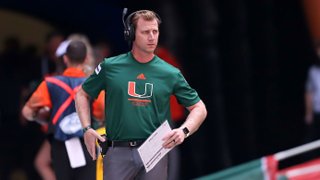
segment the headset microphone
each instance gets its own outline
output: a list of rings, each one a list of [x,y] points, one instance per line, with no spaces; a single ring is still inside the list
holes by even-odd
[[[128,9],[124,7],[122,15],[122,19],[124,26],[124,38],[127,42],[128,41],[129,46],[133,45],[132,44],[133,39],[134,41],[134,28],[130,21],[132,16],[134,15],[134,13],[130,14],[125,20],[125,17],[127,13]]]
[[[122,19],[124,27],[124,38],[127,42],[128,41],[130,47],[131,41],[131,37],[130,39],[131,33],[130,35],[131,28],[129,24],[128,19],[125,20],[125,16],[127,13],[128,9],[126,8],[124,8],[123,11],[122,15]]]
[[[126,25],[124,18],[127,13],[127,10],[129,9],[125,8],[123,10],[122,16],[122,20],[125,28],[127,28]]]

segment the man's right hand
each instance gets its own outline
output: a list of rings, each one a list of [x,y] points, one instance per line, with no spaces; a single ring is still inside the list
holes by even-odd
[[[91,128],[87,130],[84,134],[84,141],[87,149],[93,160],[96,160],[96,140],[98,139],[103,142],[105,141],[105,138],[104,138],[97,133],[94,129]]]

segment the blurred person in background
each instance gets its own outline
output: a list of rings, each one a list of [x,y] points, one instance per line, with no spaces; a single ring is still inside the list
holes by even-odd
[[[43,121],[45,115],[50,116],[50,120],[44,122],[49,124],[48,134],[51,150],[51,158],[54,171],[57,179],[81,179],[87,180],[91,179],[95,179],[96,169],[95,162],[90,160],[90,155],[85,151],[79,151],[85,147],[82,136],[83,134],[79,120],[75,109],[73,97],[79,86],[86,78],[86,75],[83,70],[83,65],[87,57],[87,52],[86,45],[80,41],[70,41],[67,46],[66,53],[63,57],[63,60],[67,67],[61,76],[46,77],[37,88],[23,108],[22,112],[26,119],[33,121]],[[104,102],[94,101],[92,105],[96,104],[93,109],[93,116],[96,116],[101,115],[95,119],[102,119],[104,114],[100,112],[104,109]],[[74,157],[75,150],[80,153]]]
[[[83,42],[86,46],[87,50],[87,58],[83,66],[83,70],[88,76],[92,73],[94,69],[102,58],[104,56],[106,57],[110,51],[109,47],[107,43],[99,43],[98,46],[92,46],[92,45],[89,38],[84,34],[80,33],[71,33],[67,38],[67,40],[77,40]],[[105,128],[104,126],[104,122],[100,120],[96,120],[93,116],[92,119],[92,127],[98,131],[100,135],[106,134]],[[103,176],[103,173],[102,156],[98,156],[97,158],[96,165],[96,180],[102,180]],[[104,101],[104,97],[105,93],[104,92],[98,97],[97,101]],[[65,51],[62,47],[62,51],[59,52],[59,48],[57,51],[56,55],[58,56]],[[104,117],[104,114],[100,115]]]
[[[84,63],[83,68],[84,72],[88,75],[90,75],[93,71],[95,67],[96,61],[92,45],[89,39],[86,35],[79,33],[71,33],[67,38],[67,40],[77,40],[82,42],[86,45],[87,51],[87,58]]]
[[[52,166],[51,154],[50,149],[51,149],[49,141],[45,139],[38,152],[35,158],[34,164],[38,172],[42,178],[48,180],[52,180],[56,179],[55,176]],[[87,48],[91,46],[88,39],[85,35],[79,34],[71,34],[68,39],[60,43],[59,47],[56,50],[55,54],[58,60],[62,62],[63,62],[63,56],[65,55],[67,47],[70,42],[70,40],[77,40],[81,41],[85,44]],[[102,175],[102,170],[99,170],[99,168],[101,163],[97,162],[97,180],[101,179]],[[95,128],[98,128],[103,126],[100,120],[93,120],[95,124],[97,124]],[[44,132],[47,131],[47,124],[42,124],[43,128],[42,128]],[[98,101],[103,101],[103,99],[99,99]],[[87,67],[83,68],[86,69]],[[102,98],[103,96],[99,97]]]

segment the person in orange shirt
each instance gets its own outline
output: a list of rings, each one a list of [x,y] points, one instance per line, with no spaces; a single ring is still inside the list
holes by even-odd
[[[48,137],[51,147],[51,156],[53,168],[57,179],[86,179],[84,180],[95,179],[96,164],[91,158],[85,148],[82,129],[75,107],[74,96],[82,82],[86,79],[86,75],[83,71],[83,63],[85,62],[87,55],[87,50],[85,44],[80,41],[69,41],[67,46],[66,53],[63,57],[64,62],[67,67],[63,74],[59,76],[46,77],[41,83],[22,109],[22,113],[27,120],[34,121],[45,119],[44,117],[48,115],[50,116],[48,124]],[[92,113],[95,119],[103,119],[104,113],[104,97],[103,98],[99,98],[92,103]],[[75,147],[79,153],[75,156]],[[99,95],[104,96],[104,92]]]

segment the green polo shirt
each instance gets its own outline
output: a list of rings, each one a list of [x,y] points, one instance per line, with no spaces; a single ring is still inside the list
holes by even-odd
[[[107,136],[109,140],[133,140],[146,139],[160,124],[166,120],[171,121],[170,106],[170,95],[175,95],[179,103],[187,107],[195,104],[201,100],[196,91],[191,88],[179,70],[156,56],[149,63],[141,63],[137,62],[129,51],[128,53],[104,59],[97,67],[94,72],[83,84],[83,88],[92,98],[96,98],[101,91],[105,89],[106,95],[106,124]]]

